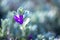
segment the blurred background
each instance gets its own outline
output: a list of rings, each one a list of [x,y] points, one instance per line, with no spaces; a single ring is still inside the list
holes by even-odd
[[[0,0],[0,33],[1,33],[1,35],[4,34],[3,36],[0,36],[0,40],[10,40],[11,37],[10,35],[8,35],[7,34],[5,35],[5,33],[2,32],[2,30],[6,29],[7,27],[5,27],[7,25],[8,27],[15,27],[15,26],[18,27],[18,25],[19,25],[19,28],[21,25],[17,23],[13,22],[13,19],[12,16],[10,14],[12,14],[13,15],[16,12],[16,13],[19,13],[17,11],[19,7],[22,7],[24,9],[29,11],[29,14],[24,14],[24,15],[28,15],[26,17],[25,20],[30,17],[31,21],[28,23],[24,31],[27,32],[27,34],[25,34],[25,36],[23,36],[22,37],[20,36],[18,37],[18,36],[13,36],[11,40],[31,40],[32,39],[32,40],[44,40],[45,39],[45,40],[60,40],[60,0]],[[16,35],[16,34],[14,34],[16,32],[16,29],[12,28],[12,30],[15,30],[14,32],[10,32],[13,33],[14,35]],[[18,33],[20,32],[20,34],[19,35],[21,35],[22,34],[23,35],[22,32],[19,31],[22,31],[22,30],[18,29]],[[7,17],[9,19],[9,22],[6,22]],[[12,18],[12,19],[9,19],[9,18]],[[12,12],[13,10],[14,12]],[[9,23],[11,24],[9,25]],[[9,38],[7,38],[8,36]],[[8,32],[7,30],[5,32],[7,31]],[[30,16],[28,17],[28,16]],[[2,20],[2,19],[4,19]],[[3,22],[5,22],[3,23]],[[4,23],[6,23],[4,24]],[[23,25],[25,25],[23,24]],[[28,31],[28,30],[30,30]],[[27,35],[27,34],[29,34]],[[5,21],[4,20],[5,20]],[[8,20],[7,21],[8,21]],[[28,21],[28,20],[27,20]],[[12,22],[11,21],[12,21]],[[11,23],[10,22],[11,22]],[[13,24],[14,24],[14,25]],[[13,25],[13,26],[12,26]],[[17,25],[17,26],[16,25]],[[11,29],[11,28],[10,28]],[[10,30],[11,31],[11,30]]]

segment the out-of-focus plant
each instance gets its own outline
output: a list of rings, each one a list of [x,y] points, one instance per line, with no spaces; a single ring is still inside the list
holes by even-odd
[[[54,22],[55,19],[56,18],[56,9],[51,8],[51,10],[48,11],[44,11],[43,10],[41,11],[41,8],[40,11],[39,10],[36,10],[34,13],[29,12],[29,11],[20,7],[20,8],[17,9],[17,11],[9,11],[6,17],[6,19],[3,20],[2,18],[1,21],[2,21],[2,33],[4,37],[4,35],[7,35],[8,36],[8,40],[10,37],[11,39],[21,39],[21,40],[26,40],[28,38],[30,39],[31,38],[33,40],[35,38],[34,36],[41,33],[43,34],[45,33],[44,27],[45,28],[45,25],[48,30],[50,29],[51,30],[52,27],[50,25],[47,25],[47,23],[51,22],[51,21]],[[19,15],[23,15],[24,21],[23,24],[21,24],[19,23],[19,20],[13,18],[16,17],[16,16],[19,17]],[[40,37],[38,37],[38,39],[46,39],[44,38],[44,35],[40,35]],[[44,9],[44,7],[43,8]],[[33,33],[31,34],[31,33]],[[45,24],[46,24],[46,25]],[[54,26],[53,26],[54,27]],[[11,38],[12,37],[12,38]]]
[[[25,35],[26,25],[30,22],[30,18],[27,18],[26,17],[26,15],[28,12],[29,11],[24,11],[26,12],[25,15],[25,17],[24,15],[23,13],[23,18],[24,16],[26,19],[24,20],[23,24],[20,24],[14,20],[14,15],[18,15],[16,14],[20,15],[21,14],[23,10],[22,9],[18,9],[18,11],[17,12],[13,11],[14,12],[8,12],[7,17],[6,15],[6,19],[2,20],[4,19],[1,19],[2,25],[1,24],[2,28],[2,33],[4,35],[2,36],[7,35],[11,37],[11,36],[16,38],[16,37],[20,38],[22,36],[27,36]]]

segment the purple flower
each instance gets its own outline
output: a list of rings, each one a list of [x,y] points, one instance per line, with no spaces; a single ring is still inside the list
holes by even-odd
[[[29,40],[30,40],[34,37],[33,36],[31,33],[28,37]]]
[[[15,15],[14,18],[15,21],[21,24],[23,24],[23,15]]]

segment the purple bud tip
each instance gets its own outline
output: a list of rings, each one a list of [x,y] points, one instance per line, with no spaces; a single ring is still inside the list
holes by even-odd
[[[15,21],[21,24],[23,24],[23,15],[15,15],[14,18]]]
[[[33,39],[31,38],[33,37],[31,33],[28,37],[29,39]]]

